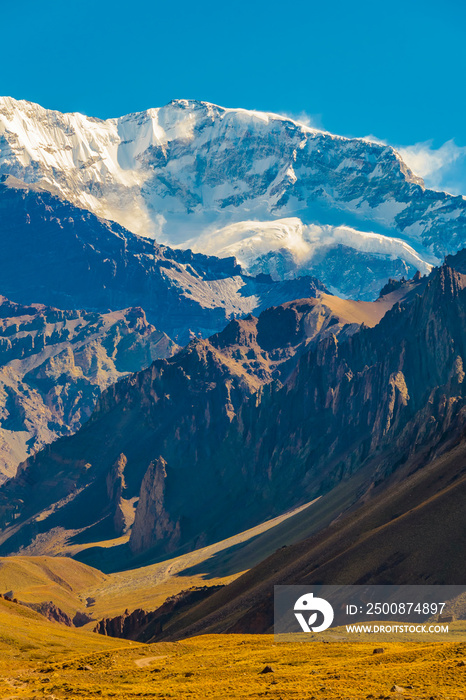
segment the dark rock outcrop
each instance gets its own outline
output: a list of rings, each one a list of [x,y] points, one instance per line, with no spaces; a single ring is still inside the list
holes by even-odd
[[[148,469],[143,478],[133,526],[130,539],[130,550],[135,554],[142,552],[150,548],[157,542],[162,540],[166,542],[166,552],[175,551],[180,539],[180,523],[171,521],[169,513],[164,509],[165,494],[167,474],[166,469],[166,461],[161,457],[149,465]]]
[[[122,535],[130,529],[134,521],[135,514],[134,505],[134,501],[123,498],[126,491],[126,484],[124,475],[124,471],[127,464],[127,457],[122,453],[115,462],[107,475],[106,482],[108,501],[113,512],[113,522],[114,530],[116,535]]]
[[[96,633],[117,638],[136,639],[140,633],[141,629],[145,627],[151,618],[151,613],[141,609],[136,609],[130,613],[127,609],[123,615],[112,618],[105,618],[98,623],[94,629]]]
[[[51,600],[47,602],[35,603],[22,603],[23,605],[36,611],[48,619],[48,620],[60,623],[70,627],[74,626],[72,620],[68,614],[55,605]]]
[[[89,623],[95,621],[93,620],[95,619],[86,613],[81,611],[77,611],[72,620],[73,626],[77,627],[81,627]]]
[[[186,590],[168,598],[157,610],[149,612],[139,609],[130,613],[127,609],[124,614],[116,617],[103,619],[94,627],[94,632],[104,635],[144,642],[155,641],[164,633],[165,625],[175,619],[177,615],[211,596],[224,586],[205,586]]]

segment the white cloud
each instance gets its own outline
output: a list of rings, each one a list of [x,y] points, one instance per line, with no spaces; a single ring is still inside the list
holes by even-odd
[[[375,136],[371,134],[362,138],[362,140],[369,142],[375,143],[380,145],[389,146],[388,142]]]
[[[426,186],[438,190],[445,190],[453,194],[466,194],[466,147],[457,146],[453,140],[449,140],[437,149],[433,148],[431,140],[411,146],[396,148],[405,162],[415,174],[419,175],[424,179]]]

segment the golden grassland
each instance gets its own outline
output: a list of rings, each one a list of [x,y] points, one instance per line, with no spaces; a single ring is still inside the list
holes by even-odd
[[[376,698],[459,700],[466,699],[466,643],[387,643],[383,654],[373,654],[374,643],[278,643],[270,635],[209,635],[173,642],[145,645],[104,637],[82,630],[74,630],[46,620],[32,611],[10,602],[0,600],[0,698],[7,699],[117,698],[144,698],[186,700],[211,700],[269,698],[273,700],[353,700]],[[274,672],[260,673],[268,664]]]
[[[24,557],[19,556],[0,558],[0,594],[7,593],[24,603],[37,603],[51,601],[72,618],[77,611],[87,612],[94,620],[121,615],[127,608],[131,611],[137,608],[153,610],[160,606],[168,597],[194,586],[225,584],[233,580],[237,575],[204,579],[204,574],[184,575],[185,568],[199,561],[199,555],[192,554],[129,571],[106,575],[98,570],[65,557],[50,557],[46,556]],[[94,621],[86,626],[91,629],[96,625]]]
[[[211,700],[269,698],[273,700],[358,700],[363,699],[466,700],[466,643],[457,641],[447,643],[401,642],[395,638],[385,643],[375,638],[359,642],[325,642],[322,637],[311,643],[280,643],[270,635],[206,635],[180,641],[148,645],[96,635],[87,629],[74,629],[49,621],[26,607],[0,599],[0,698],[61,700],[65,698],[144,698],[184,700]],[[70,614],[84,609],[98,618],[138,607],[153,609],[169,595],[192,585],[214,584],[235,577],[237,573],[222,577],[216,576],[218,570],[228,571],[228,547],[236,542],[228,541],[177,558],[131,571],[108,575],[66,557],[9,557],[0,559],[0,592],[13,591],[20,600],[35,602],[50,600]],[[373,655],[374,646],[384,646],[384,654]],[[260,673],[269,664],[274,672]],[[87,605],[89,595],[96,601]]]
[[[60,557],[55,558],[42,556],[33,557],[19,556],[0,558],[0,594],[11,593],[22,602],[33,603],[52,601],[60,608],[70,615],[74,615],[78,609],[83,609],[83,601],[81,597],[88,588],[104,584],[108,577],[102,572],[75,561],[70,558]]]

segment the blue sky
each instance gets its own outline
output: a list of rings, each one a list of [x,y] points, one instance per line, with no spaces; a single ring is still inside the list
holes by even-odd
[[[462,0],[392,0],[388,2],[314,0],[229,2],[206,0],[165,2],[142,0],[123,2],[119,0],[23,0],[0,5],[2,68],[0,75],[0,93],[30,100],[63,111],[78,111],[104,118],[164,104],[173,98],[196,98],[231,107],[238,106],[276,112],[309,119],[312,124],[343,135],[356,136],[374,135],[396,146],[409,146],[418,170],[431,171],[432,184],[466,192],[466,92],[463,85],[466,72],[466,3]]]

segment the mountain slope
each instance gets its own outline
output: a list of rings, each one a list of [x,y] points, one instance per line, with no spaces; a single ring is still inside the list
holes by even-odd
[[[466,539],[466,518],[464,510],[464,499],[466,495],[466,445],[464,438],[457,444],[458,437],[441,456],[419,469],[415,459],[393,478],[388,488],[377,488],[370,499],[309,539],[278,550],[258,565],[204,602],[169,622],[160,638],[232,631],[237,632],[270,632],[273,628],[273,585],[323,584],[340,585],[360,584],[463,585],[466,580],[465,560],[459,553],[464,550]]]
[[[171,356],[177,349],[176,344],[146,321],[144,313],[141,309],[130,309],[103,314],[79,311],[64,311],[36,304],[27,306],[14,303],[0,296],[0,481],[13,476],[19,463],[60,436],[72,434],[88,419],[101,392],[124,375],[147,367],[156,359]]]
[[[318,290],[326,291],[325,287],[313,278],[275,282],[266,276],[246,277],[233,259],[222,260],[185,251],[176,251],[130,233],[119,225],[104,221],[35,186],[29,187],[9,176],[0,182],[0,242],[3,250],[0,259],[0,292],[12,300],[27,304],[38,302],[64,309],[85,309],[103,312],[137,306],[143,308],[149,322],[181,344],[187,342],[192,334],[208,335],[223,328],[231,317],[240,316],[297,298],[315,296]]]
[[[323,491],[346,476],[341,467],[328,460],[329,444],[343,457],[348,450],[348,432],[352,432],[350,447],[361,431],[365,440],[366,426],[357,426],[359,396],[351,397],[350,371],[333,356],[340,340],[343,355],[348,345],[364,367],[360,351],[394,333],[390,319],[374,326],[391,306],[400,310],[398,299],[413,299],[407,308],[420,303],[416,292],[426,287],[427,281],[418,279],[409,283],[392,285],[378,302],[370,303],[336,300],[330,296],[296,302],[265,311],[260,317],[231,322],[224,331],[206,340],[196,340],[172,359],[156,362],[147,370],[122,381],[104,393],[91,420],[72,438],[63,440],[23,465],[18,476],[0,491],[2,510],[4,553],[35,540],[47,551],[47,531],[80,531],[70,542],[85,544],[112,538],[124,531],[121,515],[139,496],[129,547],[118,554],[120,567],[126,555],[145,556],[199,546],[249,527]],[[324,426],[329,412],[319,394],[333,384],[342,386],[341,408],[347,402],[356,425],[347,427],[348,415],[337,408],[327,430]],[[379,413],[394,412],[390,391],[401,385],[401,380],[387,377],[387,385],[377,389],[370,400],[373,406],[383,398]],[[361,321],[376,327],[359,331]]]

